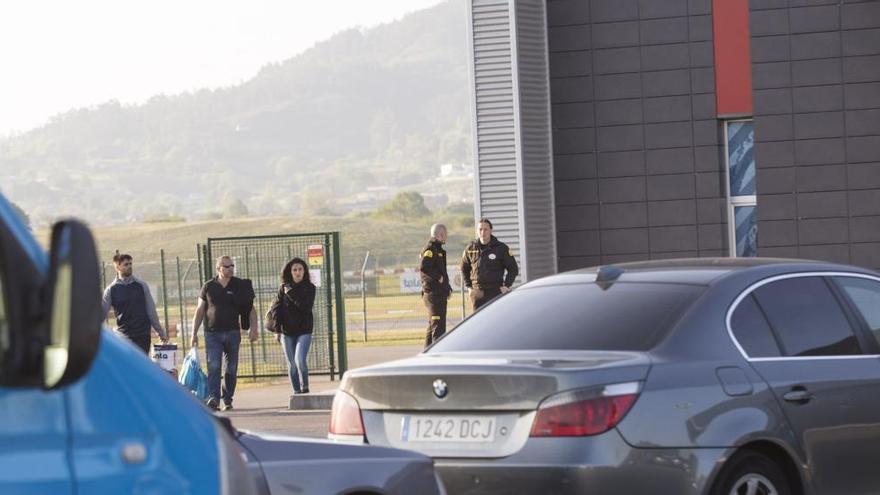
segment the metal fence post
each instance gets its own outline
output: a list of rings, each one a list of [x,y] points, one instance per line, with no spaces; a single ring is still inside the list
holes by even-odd
[[[184,315],[184,304],[183,293],[184,293],[181,274],[180,263],[180,258],[178,255],[176,258],[176,272],[177,276],[178,298],[179,317],[179,321],[177,327],[177,331],[179,335],[181,334],[183,325]],[[166,332],[168,331],[168,327],[166,325]]]
[[[210,238],[208,238],[209,243],[202,246],[202,250],[203,252],[202,256],[204,265],[203,266],[204,271],[202,275],[202,280],[203,282],[211,279],[213,275],[213,263],[210,257],[212,253],[210,251]]]
[[[347,352],[346,348],[347,344],[346,338],[345,319],[345,305],[342,282],[342,270],[339,262],[341,259],[341,244],[339,231],[332,233],[333,240],[334,282],[337,288],[336,311],[338,316],[337,321],[337,332],[339,355],[339,375],[342,376],[347,370]]]
[[[362,303],[363,325],[363,341],[367,342],[368,338],[367,333],[367,308],[366,291],[365,272],[368,261],[370,254],[370,250],[368,250],[365,256],[361,271],[361,283]]]
[[[199,278],[202,279],[204,273],[202,255],[202,245],[198,242],[196,248],[197,254],[198,268]],[[203,280],[199,280],[200,284]]]
[[[462,316],[462,320],[467,317],[466,316],[466,295],[467,289],[462,282],[461,289],[461,298]]]
[[[187,337],[189,333],[188,330],[189,321],[186,315],[186,303],[181,304],[181,314],[180,319],[181,327],[181,340],[183,343],[183,351],[186,355],[186,346],[189,341]],[[186,293],[186,282],[189,277],[189,272],[196,261],[190,261],[186,267],[186,271],[183,274],[183,289]],[[201,272],[199,272],[199,276],[201,279]],[[199,288],[201,288],[200,284]]]
[[[264,335],[262,331],[263,325],[263,314],[262,298],[258,296],[257,298],[258,312],[257,314],[258,318],[258,333],[261,346],[262,356],[264,363],[267,359],[267,350]],[[256,271],[256,283],[254,288],[256,294],[260,294],[260,283],[262,279],[260,265],[259,253],[255,253]]]
[[[250,349],[251,357],[252,379],[256,379],[257,375],[256,364],[256,356],[253,342],[249,341],[249,345]],[[249,271],[250,273],[250,267],[249,252],[248,247],[244,247],[245,261],[245,277],[250,278]]]
[[[322,276],[324,280],[326,288],[327,312],[328,322],[328,355],[330,363],[330,378],[332,382],[335,378],[335,374],[336,369],[334,355],[333,320],[332,285],[330,271],[330,264],[325,262],[331,257],[334,268],[338,263],[338,259],[334,248],[333,256],[329,256],[331,237],[329,234],[324,234],[325,265],[326,269],[322,270]],[[344,314],[341,315],[337,314],[337,320],[344,318]]]
[[[162,283],[163,299],[164,321],[165,327],[167,331],[169,323],[168,312],[168,297],[166,279],[165,260],[165,256],[164,249],[160,249],[160,257],[161,269]]]

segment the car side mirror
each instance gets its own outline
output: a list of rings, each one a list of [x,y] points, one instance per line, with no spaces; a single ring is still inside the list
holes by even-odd
[[[46,318],[48,340],[43,350],[42,385],[48,389],[61,387],[73,383],[87,373],[98,350],[102,325],[100,282],[97,253],[93,236],[85,225],[75,220],[63,220],[53,226],[51,238],[49,273],[46,288],[47,313]]]

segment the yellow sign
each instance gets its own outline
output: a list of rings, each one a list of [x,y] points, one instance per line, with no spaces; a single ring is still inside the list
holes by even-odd
[[[307,250],[308,264],[311,266],[319,266],[324,264],[324,245],[310,245]]]

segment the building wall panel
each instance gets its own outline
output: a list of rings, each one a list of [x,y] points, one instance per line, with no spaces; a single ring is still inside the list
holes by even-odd
[[[789,254],[793,256],[859,264],[874,268],[880,267],[880,257],[871,253],[879,239],[870,229],[880,226],[880,148],[880,57],[880,5],[875,1],[830,2],[793,0],[774,0],[775,8],[766,10],[767,2],[751,2],[751,20],[759,27],[751,32],[752,48],[761,51],[771,35],[774,43],[788,46],[789,59],[767,63],[753,59],[753,70],[757,77],[755,90],[756,136],[755,156],[758,167],[758,222],[759,255]],[[779,24],[775,27],[768,25],[771,18]]]

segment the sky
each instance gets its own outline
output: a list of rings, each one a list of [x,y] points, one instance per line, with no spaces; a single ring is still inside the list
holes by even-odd
[[[353,26],[370,27],[397,19],[410,12],[435,5],[442,0],[154,0],[139,2],[120,0],[25,0],[0,3],[0,138],[43,125],[54,115],[76,108],[92,106],[114,99],[127,104],[141,103],[158,94],[175,94],[192,90],[233,85],[253,77],[263,65],[289,58],[342,30]]]

